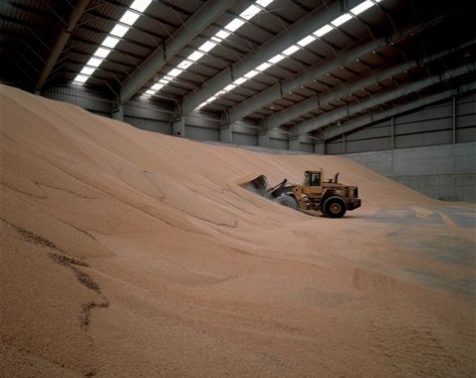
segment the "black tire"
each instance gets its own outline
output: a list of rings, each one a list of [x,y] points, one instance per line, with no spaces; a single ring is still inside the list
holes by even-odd
[[[333,218],[339,218],[343,217],[346,212],[347,208],[345,202],[339,197],[333,196],[328,198],[324,201],[324,203],[322,209],[323,214],[328,217]]]
[[[275,198],[275,201],[282,205],[293,209],[297,209],[298,208],[298,204],[295,198],[289,195],[283,194]]]

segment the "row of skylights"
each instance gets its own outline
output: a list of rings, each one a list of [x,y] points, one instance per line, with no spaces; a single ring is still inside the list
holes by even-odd
[[[250,20],[263,10],[267,6],[275,0],[256,0],[254,4],[251,5],[231,21],[222,29],[218,31],[215,35],[205,42],[177,65],[164,76],[158,80],[145,91],[145,96],[151,96],[155,94],[172,81],[177,79],[176,78],[192,65],[199,60],[234,32],[244,25],[246,21]]]
[[[103,41],[100,46],[75,78],[73,83],[84,84],[93,74],[117,45],[121,39],[129,30],[133,26],[137,20],[152,2],[152,0],[135,0],[130,6],[129,8],[123,15],[119,21],[112,29],[108,35]]]
[[[290,56],[309,44],[326,35],[345,23],[382,1],[383,0],[366,0],[335,19],[329,23],[321,27],[309,35],[284,50],[267,61],[256,67],[215,94],[196,107],[199,109],[209,104],[214,101],[220,96],[234,89],[255,76],[266,70],[273,65]]]

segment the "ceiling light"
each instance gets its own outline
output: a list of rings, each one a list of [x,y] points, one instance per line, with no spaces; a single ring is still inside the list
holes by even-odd
[[[109,36],[107,37],[106,37],[102,44],[104,46],[112,49],[118,44],[120,40],[114,37]]]
[[[201,45],[198,49],[205,52],[209,52],[212,49],[217,45],[215,42],[209,41],[207,41]]]
[[[79,74],[75,77],[74,82],[83,84],[84,83],[89,79],[89,76],[86,76],[84,75]]]
[[[225,39],[232,34],[230,34],[230,33],[224,30],[221,30],[215,34],[215,36],[221,39]]]
[[[171,80],[167,80],[163,78],[159,80],[159,83],[164,84],[164,85],[169,83],[170,81]]]
[[[247,81],[247,78],[241,77],[239,78],[232,83],[234,84],[238,85],[237,86],[242,84]]]
[[[223,90],[227,92],[237,87],[235,86],[237,85],[231,84],[230,84],[226,86]]]
[[[80,72],[80,74],[89,76],[93,74],[93,73],[96,69],[97,68],[89,67],[85,66]]]
[[[250,79],[258,74],[259,72],[255,70],[252,70],[250,71],[246,74],[243,76],[245,77],[249,79]]]
[[[167,75],[165,75],[163,79],[168,80],[166,81],[171,81],[175,79],[171,76]]]
[[[237,18],[236,18],[233,20],[225,26],[225,30],[226,29],[230,31],[233,32],[239,28],[244,24],[244,21],[241,20]]]
[[[209,102],[209,103],[213,101],[218,97],[215,96],[210,97],[207,101]]]
[[[187,60],[183,60],[177,67],[184,70],[191,66],[194,63],[191,61]]]
[[[204,54],[198,51],[195,51],[187,57],[187,59],[194,62],[200,59]]]
[[[351,12],[355,15],[358,15],[363,12],[372,7],[374,4],[371,0],[367,0],[365,1],[351,9],[350,12]]]
[[[116,24],[110,33],[110,34],[115,36],[121,38],[126,34],[129,29],[130,28],[119,24]]]
[[[269,68],[272,64],[268,63],[269,62],[265,62],[263,63],[259,66],[256,69],[256,70],[261,72],[264,71]]]
[[[239,16],[247,20],[248,20],[252,18],[258,13],[262,10],[258,7],[254,5],[251,5],[244,11]]]
[[[119,22],[132,26],[137,20],[140,16],[140,14],[127,10],[121,18]]]
[[[317,37],[321,37],[333,30],[333,29],[330,25],[326,25],[322,27],[314,32],[313,34],[317,36]]]
[[[135,0],[130,7],[130,8],[135,10],[139,12],[143,12],[150,4],[153,1],[151,0]]]
[[[154,95],[155,93],[155,91],[154,90],[150,90],[150,89],[145,92],[145,93],[149,95]]]
[[[287,55],[288,56],[292,55],[292,54],[300,49],[300,47],[296,45],[293,45],[291,46],[285,50],[284,49],[283,54]]]
[[[100,47],[95,51],[95,53],[93,55],[100,58],[106,58],[111,52],[112,51],[104,48]]]
[[[213,36],[212,35],[211,40],[215,42],[219,43],[223,42],[221,41],[223,40],[215,36]]]
[[[159,91],[160,89],[164,87],[164,84],[157,83],[155,84],[150,88],[155,91]]]
[[[256,3],[257,4],[263,7],[265,7],[270,4],[270,3],[274,1],[275,0],[257,0]]]
[[[268,63],[269,62],[273,64],[275,64],[285,58],[285,56],[280,54],[277,54],[277,55],[270,59],[269,59]]]
[[[102,59],[98,59],[98,58],[93,57],[91,58],[90,58],[86,65],[93,67],[99,67],[103,61]]]
[[[349,20],[353,18],[352,17],[349,13],[346,13],[337,18],[333,21],[330,23],[333,25],[336,27],[337,27],[343,24]]]
[[[306,46],[316,40],[316,38],[314,36],[310,35],[297,42],[298,45],[302,47]]]
[[[199,109],[208,104],[208,102],[206,101],[204,102],[202,102],[199,106],[198,104],[197,109]]]
[[[173,69],[167,74],[173,77],[175,77],[179,75],[184,71],[176,68]]]

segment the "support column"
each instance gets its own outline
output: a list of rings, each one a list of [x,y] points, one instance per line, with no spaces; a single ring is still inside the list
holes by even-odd
[[[231,144],[233,141],[233,128],[231,124],[230,125],[226,125],[225,127],[220,128],[220,142],[223,143]]]
[[[270,141],[269,132],[267,130],[260,132],[258,135],[258,146],[263,147],[269,147],[270,143]]]
[[[456,144],[457,140],[456,127],[456,104],[456,98],[454,95],[452,98],[452,140],[453,144]]]
[[[390,137],[391,139],[390,144],[390,148],[393,150],[395,147],[395,118],[393,117],[391,117],[391,123],[390,127],[391,129],[391,133]]]
[[[181,137],[185,137],[185,121],[183,117],[179,117],[172,121],[172,125],[173,135],[176,136]]]
[[[124,121],[124,114],[123,105],[114,105],[112,109],[111,115],[113,119],[120,121]]]

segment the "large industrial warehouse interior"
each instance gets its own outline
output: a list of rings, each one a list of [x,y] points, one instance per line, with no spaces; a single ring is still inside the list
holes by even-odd
[[[0,376],[12,377],[476,377],[476,29],[471,1],[427,0],[0,0],[0,237],[1,243]]]

